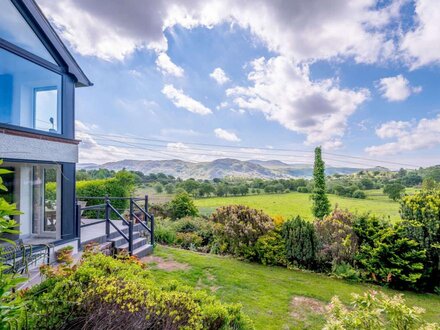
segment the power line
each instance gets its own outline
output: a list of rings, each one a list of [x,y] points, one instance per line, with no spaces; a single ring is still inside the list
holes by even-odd
[[[200,143],[190,142],[186,142],[171,140],[157,139],[147,138],[135,136],[131,136],[115,134],[109,134],[87,133],[92,136],[105,137],[113,137],[127,139],[158,142],[165,143],[181,143],[187,145],[195,145],[200,146],[215,147],[237,149],[255,149],[272,151],[293,152],[297,152],[308,153],[312,154],[315,152],[312,150],[286,149],[280,148],[256,147],[246,146],[242,146],[219,144]],[[407,166],[417,168],[420,166],[412,164],[383,160],[379,160],[371,158],[367,158],[358,156],[354,156],[339,154],[323,151],[323,155],[324,154],[340,157],[364,160],[377,163],[389,164],[403,166]]]
[[[145,145],[157,147],[167,147],[162,145],[155,145],[147,144],[139,142],[129,143],[128,142],[115,139],[105,138],[97,138],[97,140],[101,140],[105,142],[111,141],[119,144],[123,147],[134,149],[138,149],[147,150],[156,153],[162,154],[172,158],[191,162],[192,160],[179,157],[174,154],[169,153],[155,149],[147,148],[143,146]],[[372,167],[378,164],[370,163],[375,161],[373,160],[369,160],[369,163],[338,159],[326,157],[326,160],[329,160],[333,162],[341,163],[345,165],[350,164]],[[313,159],[307,156],[301,155],[289,155],[271,154],[278,157],[282,156],[282,157],[290,159],[294,158],[298,159],[299,158],[305,159],[308,161],[312,161]],[[200,152],[193,152],[190,150],[197,149],[193,147],[185,150],[177,150],[176,152],[180,154],[185,154],[203,156],[207,155]],[[261,157],[262,155],[259,153],[251,153],[247,152],[246,155],[249,156]],[[211,157],[220,156],[215,154],[210,154]],[[237,153],[237,151],[227,151],[230,153]],[[198,148],[199,150],[206,151],[210,150]],[[106,146],[111,146],[115,147],[115,145],[103,145]],[[235,156],[237,158],[243,158],[239,157]],[[226,157],[225,155],[222,156]]]
[[[107,141],[113,138],[111,141],[122,143],[127,143],[127,139],[137,141],[131,143],[146,145],[154,147],[166,147],[162,145],[146,144],[135,140],[150,141],[161,143],[181,143],[185,145],[191,145],[216,147],[223,148],[240,149],[240,151],[228,151],[226,152],[253,155],[261,158],[261,153],[249,152],[245,149],[256,150],[254,149],[274,151],[287,152],[313,153],[314,151],[289,149],[276,148],[258,147],[240,146],[216,144],[200,143],[185,142],[137,137],[126,136],[114,134],[89,134],[92,136],[96,136],[96,139]],[[326,157],[326,159],[334,161],[366,166],[372,166],[384,163],[402,166],[408,166],[416,168],[420,167],[413,164],[409,164],[369,158],[339,154],[328,152],[322,152],[325,154],[334,156],[368,161],[370,164],[360,163],[361,162],[350,161],[346,159],[343,160]],[[307,157],[303,155],[283,155],[271,153],[264,153],[264,155],[273,155],[279,157],[281,156],[290,158]],[[209,149],[190,147],[194,150],[209,151]],[[184,149],[179,151],[179,153],[185,153]],[[167,156],[175,157],[175,155],[169,155]],[[154,151],[151,148],[146,150]],[[123,142],[120,138],[124,139]],[[115,137],[118,140],[114,140]],[[374,165],[370,163],[374,162]]]

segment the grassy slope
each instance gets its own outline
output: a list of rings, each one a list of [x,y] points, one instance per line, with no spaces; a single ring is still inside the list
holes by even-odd
[[[220,197],[200,199],[195,201],[196,204],[204,214],[212,212],[216,207],[233,204],[242,204],[247,205],[253,208],[262,209],[270,215],[281,215],[287,218],[294,216],[299,215],[307,219],[312,219],[311,208],[310,194],[299,193],[278,194],[257,195],[238,197]],[[361,213],[369,211],[378,216],[390,217],[391,221],[399,219],[399,204],[392,201],[378,190],[367,191],[368,196],[365,200],[342,197],[334,195],[329,195],[330,202],[334,207],[337,203],[340,208],[347,208],[353,212],[357,212]]]
[[[361,293],[372,286],[361,284],[353,284],[340,280],[333,279],[323,275],[286,269],[278,267],[271,267],[238,261],[233,258],[201,254],[189,251],[166,247],[158,246],[155,251],[155,255],[173,259],[179,262],[189,264],[190,268],[186,270],[172,271],[154,270],[155,276],[161,281],[167,281],[177,279],[190,285],[215,291],[215,294],[225,302],[241,303],[245,311],[253,320],[257,329],[321,329],[324,320],[322,315],[306,314],[301,322],[291,317],[290,302],[294,295],[300,295],[314,298],[326,303],[335,295],[339,296],[344,303],[348,302],[352,293]],[[416,305],[426,309],[426,320],[440,322],[440,296],[425,294],[405,293],[407,301],[410,305]],[[383,290],[390,294],[397,293],[390,290]],[[377,290],[380,288],[375,286],[373,288]]]

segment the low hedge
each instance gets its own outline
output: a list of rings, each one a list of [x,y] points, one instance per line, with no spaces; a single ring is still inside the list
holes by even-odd
[[[25,304],[29,306],[27,313],[29,329],[52,329],[56,328],[83,329],[189,329],[254,329],[251,321],[242,313],[240,305],[223,304],[216,298],[203,291],[199,291],[178,282],[168,283],[164,285],[158,284],[146,266],[134,258],[122,260],[109,257],[99,254],[86,253],[79,266],[70,268],[46,268],[42,271],[48,279],[24,293]]]

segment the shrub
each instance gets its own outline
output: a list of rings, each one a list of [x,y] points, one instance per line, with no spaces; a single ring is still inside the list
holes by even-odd
[[[201,242],[200,246],[205,246],[209,247],[213,240],[213,222],[207,219],[199,218],[186,217],[186,218],[181,219],[174,222],[173,227],[177,233],[195,233],[202,238],[202,242]]]
[[[309,189],[305,186],[301,186],[297,188],[297,192],[302,193],[309,193]]]
[[[10,266],[2,263],[0,266],[0,304],[1,308],[0,313],[0,329],[19,329],[23,326],[22,322],[23,320],[24,306],[21,301],[20,297],[13,293],[14,288],[20,283],[24,281],[24,278],[10,273]],[[0,243],[16,244],[7,237],[19,234],[17,229],[18,225],[15,220],[11,218],[22,213],[16,209],[16,204],[9,203],[2,197],[0,197]],[[7,191],[6,187],[3,183],[2,177],[0,176],[0,190]],[[0,168],[0,175],[7,174],[11,172],[6,169]],[[1,256],[3,246],[0,244],[0,256]],[[2,160],[0,160],[0,165],[2,164]]]
[[[354,218],[353,214],[346,210],[335,209],[330,215],[321,220],[317,220],[315,223],[315,227],[318,240],[318,244],[317,261],[320,267],[324,270],[329,270],[333,267],[343,262],[353,265],[358,246],[358,238],[352,227]]]
[[[198,210],[190,196],[186,193],[180,193],[175,196],[171,201],[167,203],[167,207],[170,217],[175,220],[188,216],[198,216]]]
[[[390,297],[382,293],[368,292],[361,295],[353,294],[353,299],[349,308],[345,307],[341,302],[338,297],[333,297],[329,306],[329,311],[327,317],[327,321],[324,327],[325,330],[366,330],[379,329],[418,330],[439,329],[439,324],[429,324],[423,321],[421,316],[425,311],[420,308],[407,306],[402,294]]]
[[[255,250],[257,255],[258,261],[265,265],[279,265],[286,266],[285,243],[279,229],[275,229],[260,237],[258,239],[255,245]]]
[[[175,243],[179,245],[183,248],[186,249],[195,250],[202,245],[203,241],[202,237],[201,237],[197,234],[193,232],[179,232],[176,234],[176,238]]]
[[[288,263],[294,264],[296,266],[308,268],[314,268],[316,259],[316,253],[318,244],[314,226],[310,223],[297,216],[297,217],[284,223],[282,227],[282,235],[285,242],[286,258]]]
[[[162,244],[173,245],[176,239],[176,234],[175,229],[168,225],[162,221],[156,223],[154,232],[155,242]]]
[[[423,274],[424,264],[426,256],[426,252],[418,242],[408,237],[408,232],[412,230],[413,223],[407,222],[403,222],[392,226],[388,226],[380,230],[372,237],[372,243],[361,245],[357,258],[362,266],[368,273],[373,281],[381,283],[385,283],[395,288],[404,289],[410,288],[417,289],[417,283]]]
[[[50,272],[47,279],[24,294],[29,306],[29,324],[30,328],[47,329],[59,328],[142,329],[253,329],[252,324],[237,305],[225,305],[203,291],[196,291],[175,281],[162,286],[154,281],[145,266],[134,259],[120,260],[98,254],[87,254],[77,268],[59,269]]]
[[[361,278],[359,272],[351,265],[347,263],[343,262],[340,263],[333,266],[332,273],[335,277],[346,280],[358,282]]]
[[[254,247],[258,239],[262,236],[266,234],[274,228],[273,220],[267,215],[260,210],[256,210],[242,205],[232,205],[219,208],[212,214],[212,219],[215,223],[214,230],[215,239],[218,246],[220,246],[220,252],[228,253],[251,260],[256,259],[257,255]]]
[[[365,199],[366,197],[366,196],[365,192],[364,192],[360,190],[357,190],[353,192],[352,197],[358,199]]]
[[[402,199],[400,211],[402,218],[417,224],[409,234],[410,237],[421,244],[426,251],[425,269],[422,280],[422,284],[427,290],[432,290],[436,287],[440,287],[440,190],[432,190],[418,192],[411,196],[406,196]]]
[[[77,196],[81,199],[81,197],[103,197],[107,196],[112,197],[130,197],[132,191],[134,186],[134,175],[126,171],[119,171],[114,178],[85,181],[78,181],[76,185]],[[121,214],[128,206],[129,200],[112,200],[111,203]],[[104,203],[104,199],[85,199],[87,202],[87,206],[102,204]],[[95,211],[86,211],[84,215],[92,217],[96,216]],[[111,217],[115,218],[114,213]]]

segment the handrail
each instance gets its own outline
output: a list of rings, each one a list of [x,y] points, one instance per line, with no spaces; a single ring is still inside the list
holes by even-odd
[[[96,204],[98,205],[94,205],[82,207],[81,206],[81,210],[84,211],[90,210],[103,209],[106,207],[106,204]]]
[[[142,220],[134,214],[133,213],[134,218],[138,221],[138,223],[144,227],[149,233],[151,233],[151,229],[149,228],[148,227],[146,224],[144,224]]]
[[[152,216],[145,210],[142,208],[133,200],[133,204],[147,217],[148,217],[150,220]]]
[[[109,220],[110,225],[112,225],[121,236],[128,242],[130,241],[129,237],[126,236],[115,224],[110,221]],[[133,251],[129,251],[131,255],[132,252]]]
[[[137,201],[141,201],[145,200],[143,198],[135,197],[114,197],[108,196],[107,199],[112,200],[128,200],[132,199]],[[82,196],[77,196],[77,199],[86,199],[97,200],[101,199],[104,200],[107,198],[105,197]]]
[[[114,212],[115,212],[118,217],[127,225],[129,225],[129,222],[125,220],[125,219],[113,206],[109,203],[107,204],[110,209]]]
[[[112,197],[106,196],[104,197],[78,197],[77,200],[83,199],[104,200],[104,204],[101,204],[81,207],[79,204],[77,204],[78,230],[80,234],[81,228],[98,224],[104,222],[106,223],[106,235],[108,240],[110,234],[110,225],[128,242],[128,251],[131,256],[133,253],[133,238],[134,222],[136,221],[147,230],[150,236],[150,242],[154,247],[154,216],[148,212],[148,195],[143,198],[133,197]],[[105,219],[95,221],[85,224],[81,224],[81,215],[83,211],[89,211],[92,210],[105,210]],[[121,213],[111,203],[112,200],[130,200],[129,220],[127,221]],[[116,224],[111,221],[111,212],[114,212],[124,225],[128,225],[128,235],[123,232]],[[136,207],[145,217],[140,217],[134,213]],[[143,208],[136,202],[145,200],[145,207]],[[148,225],[148,221],[150,221],[150,228]]]

